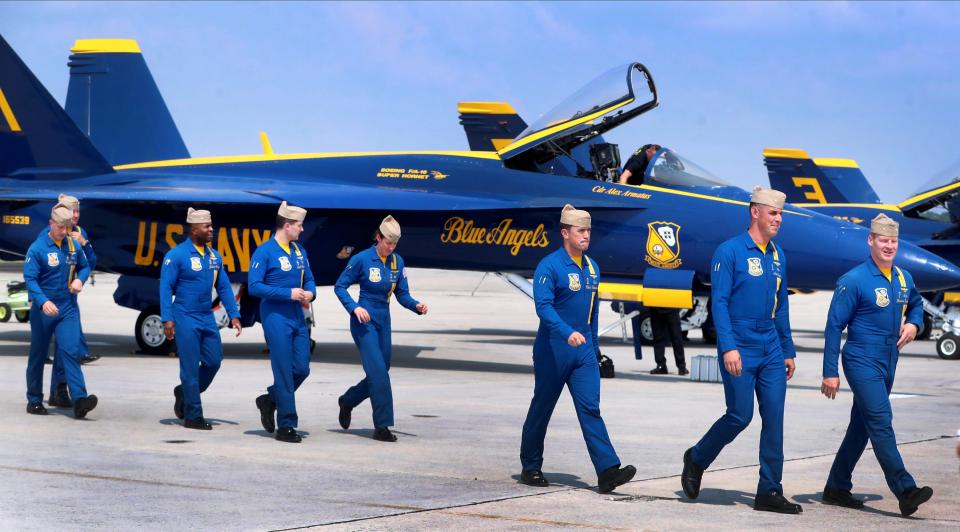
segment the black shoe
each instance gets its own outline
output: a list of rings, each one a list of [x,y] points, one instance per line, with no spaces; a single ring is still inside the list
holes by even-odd
[[[758,493],[755,498],[754,510],[759,511],[764,511],[785,514],[799,514],[803,512],[802,507],[798,504],[792,503],[783,497],[783,495],[775,491],[762,494]]]
[[[352,408],[345,406],[344,402],[342,397],[338,399],[339,409],[339,424],[344,430],[349,429],[351,422],[352,412]]]
[[[605,470],[599,474],[598,483],[598,489],[599,493],[609,493],[619,486],[630,481],[636,473],[635,467],[631,465],[623,467],[615,466]]]
[[[41,402],[27,404],[26,411],[28,414],[39,415],[48,415],[48,412]]]
[[[183,397],[182,386],[178,385],[173,389],[173,393],[175,397],[174,410],[175,416],[179,419],[184,419],[185,415],[184,410]]]
[[[298,443],[302,441],[302,437],[300,435],[295,429],[288,427],[281,427],[276,433],[275,438],[279,441],[287,442],[292,443]]]
[[[54,362],[54,358],[48,355],[44,362],[45,365],[52,365]]]
[[[664,366],[658,366],[649,372],[652,375],[664,375],[668,374],[668,369]]]
[[[829,486],[825,486],[823,491],[822,502],[825,504],[845,507],[850,508],[859,509],[864,507],[863,501],[854,497],[850,491],[832,488]]]
[[[681,482],[682,488],[686,496],[691,500],[696,499],[699,495],[704,469],[692,461],[692,448],[686,450],[683,456],[683,468],[681,476]]]
[[[678,375],[683,376],[690,374],[686,367],[682,367],[678,369]]]
[[[260,412],[262,426],[268,433],[272,433],[276,430],[275,419],[276,406],[274,402],[270,397],[269,394],[264,394],[257,397],[255,403]],[[281,439],[278,434],[276,439]]]
[[[88,354],[80,358],[80,364],[87,364],[95,361],[101,359],[100,355],[94,355]]]
[[[921,488],[915,487],[899,497],[899,507],[903,516],[909,516],[916,512],[919,506],[929,500],[933,494],[933,490],[928,485]]]
[[[51,395],[48,401],[48,405],[52,407],[73,408],[73,403],[70,398],[68,389],[66,383],[62,383],[58,385],[55,393]]]
[[[74,401],[74,415],[76,419],[81,419],[85,417],[87,413],[95,408],[98,403],[98,399],[96,395],[87,395],[89,396]]]
[[[374,430],[373,439],[380,441],[389,442],[397,442],[397,437],[386,427],[379,427]]]
[[[186,419],[184,422],[184,427],[189,429],[206,430],[212,430],[212,425],[205,420],[205,419],[201,417],[194,419]]]
[[[521,482],[527,485],[537,487],[548,487],[549,483],[545,478],[541,470],[537,469],[538,470],[524,470],[521,474]]]

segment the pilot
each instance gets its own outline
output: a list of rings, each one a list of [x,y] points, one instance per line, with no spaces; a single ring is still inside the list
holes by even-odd
[[[296,430],[298,419],[295,402],[295,392],[309,374],[310,350],[310,338],[304,312],[314,298],[315,283],[305,250],[296,242],[303,230],[303,223],[307,211],[301,207],[289,206],[285,200],[280,206],[276,221],[277,230],[274,238],[260,245],[253,254],[248,279],[249,294],[260,299],[260,317],[269,350],[275,384],[267,388],[268,393],[256,397],[256,405],[260,412],[262,425],[267,432],[272,433],[276,430],[276,440],[298,444],[303,438]]]
[[[892,388],[900,349],[913,340],[923,326],[923,303],[910,274],[893,264],[898,248],[898,223],[882,213],[872,219],[868,241],[871,257],[839,278],[828,313],[824,346],[822,393],[831,400],[835,398],[840,386],[838,366],[842,330],[846,327],[848,336],[842,350],[843,368],[853,394],[853,404],[849,426],[833,463],[823,493],[823,503],[854,508],[863,508],[864,502],[851,494],[853,471],[869,440],[891,491],[897,496],[901,513],[905,516],[913,514],[921,504],[929,500],[934,492],[929,486],[919,488],[903,464],[892,425],[892,411],[889,396]]]
[[[654,348],[654,355],[656,367],[649,373],[655,375],[665,375],[669,373],[665,355],[665,349],[668,342],[671,344],[675,361],[678,371],[678,375],[689,375],[686,365],[681,322],[679,309],[673,308],[650,307],[650,323],[652,332]]]
[[[619,184],[638,185],[642,186],[646,169],[649,163],[661,148],[661,146],[656,144],[645,144],[640,148],[629,158],[619,178]]]
[[[393,442],[398,439],[388,428],[394,425],[392,392],[389,373],[391,354],[391,322],[389,308],[390,298],[394,293],[398,302],[407,309],[423,316],[428,312],[427,305],[416,300],[410,295],[403,259],[395,252],[401,233],[400,224],[389,214],[381,223],[375,235],[376,243],[366,250],[353,256],[335,284],[335,293],[349,314],[351,334],[360,352],[365,378],[339,397],[339,423],[343,429],[349,429],[352,409],[369,397],[372,405],[375,430],[372,437],[378,441]],[[360,285],[359,302],[353,300],[347,289],[356,282]]]
[[[772,239],[779,232],[785,198],[783,192],[757,187],[753,191],[749,205],[750,223],[747,232],[731,238],[718,247],[712,260],[711,283],[712,312],[717,332],[717,344],[726,402],[726,413],[718,419],[698,443],[684,453],[681,483],[686,496],[695,500],[699,494],[702,475],[726,445],[750,424],[754,411],[753,397],[756,392],[762,423],[760,438],[760,476],[754,506],[755,510],[792,514],[802,513],[802,507],[785,500],[781,483],[783,463],[783,420],[786,384],[795,372],[795,349],[790,332],[785,255]]]
[[[185,429],[211,430],[213,426],[204,419],[200,396],[211,384],[220,367],[223,357],[219,328],[213,317],[211,292],[214,287],[231,320],[230,325],[240,336],[241,328],[238,309],[221,255],[212,248],[213,227],[210,211],[196,210],[190,207],[185,221],[189,226],[189,237],[166,253],[161,270],[159,294],[161,316],[165,337],[176,342],[180,368],[180,384],[174,388],[174,411],[177,418],[184,420]]]
[[[96,266],[97,259],[92,244],[89,240],[87,232],[81,227],[77,225],[80,217],[80,207],[79,200],[75,197],[60,193],[58,197],[58,202],[73,210],[73,226],[71,232],[71,237],[79,242],[83,250],[92,273]],[[50,392],[48,404],[53,407],[61,407],[68,408],[73,406],[69,394],[62,359],[58,359],[55,354],[53,366],[51,373]],[[78,317],[80,324],[79,340],[81,352],[80,364],[86,364],[98,360],[101,356],[90,354],[86,339],[82,329],[82,320]],[[40,236],[48,232],[47,228],[41,231]],[[77,311],[79,317],[79,305]]]
[[[97,405],[97,396],[87,394],[80,362],[79,317],[75,295],[80,292],[91,271],[80,243],[69,235],[74,214],[70,208],[58,203],[51,211],[48,232],[37,239],[28,249],[24,265],[24,277],[32,304],[30,313],[31,343],[26,374],[27,386],[27,413],[46,416],[47,412],[42,403],[43,364],[49,348],[51,336],[55,336],[73,404],[75,418],[82,418]]]
[[[598,491],[605,494],[630,480],[637,471],[631,464],[623,467],[611,443],[599,409],[600,395],[600,377],[597,358],[598,346],[598,310],[597,291],[600,280],[600,270],[596,263],[583,253],[589,248],[591,233],[591,215],[566,204],[561,213],[560,224],[563,246],[540,261],[534,274],[534,301],[540,323],[533,348],[535,383],[534,393],[523,428],[520,455],[522,467],[521,482],[530,486],[545,487],[550,485],[542,472],[544,441],[548,424],[557,401],[565,385],[571,394],[588,451],[598,476]]]

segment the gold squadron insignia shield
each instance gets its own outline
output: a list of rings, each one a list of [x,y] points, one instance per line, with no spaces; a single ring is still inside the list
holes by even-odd
[[[648,236],[646,246],[646,262],[654,267],[665,269],[677,269],[683,262],[679,257],[680,251],[678,234],[681,226],[672,222],[656,221],[648,223]]]
[[[890,302],[887,290],[886,288],[875,288],[876,299],[876,303],[878,307],[887,307]]]

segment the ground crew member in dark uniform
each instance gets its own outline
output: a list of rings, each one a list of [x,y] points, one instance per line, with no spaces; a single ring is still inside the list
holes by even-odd
[[[257,248],[252,256],[248,280],[249,294],[260,299],[260,317],[269,350],[275,383],[267,389],[268,393],[257,397],[256,402],[264,429],[271,433],[276,430],[276,440],[294,443],[301,442],[302,436],[295,430],[298,424],[294,393],[309,374],[310,350],[310,335],[303,311],[314,298],[315,284],[305,250],[296,241],[303,230],[306,209],[290,206],[284,201],[278,210],[276,235]]]
[[[848,336],[842,351],[844,372],[854,396],[850,422],[844,439],[837,453],[824,489],[823,503],[855,508],[863,508],[864,502],[852,495],[852,473],[869,440],[891,491],[897,496],[901,512],[905,517],[913,514],[921,504],[929,500],[933,492],[930,487],[918,488],[912,476],[907,472],[896,444],[896,438],[892,425],[892,410],[888,395],[892,389],[900,349],[914,339],[923,326],[923,304],[910,274],[893,264],[898,248],[898,223],[882,213],[872,220],[869,238],[870,258],[844,275],[838,282],[829,310],[825,334],[822,393],[833,400],[839,389],[838,361],[842,330],[847,327]]]
[[[763,424],[760,439],[760,475],[754,509],[789,514],[802,513],[802,507],[785,500],[781,483],[783,462],[783,420],[786,384],[795,371],[795,348],[791,337],[787,296],[786,259],[781,250],[772,240],[780,228],[785,197],[783,192],[758,187],[754,189],[749,207],[751,219],[748,231],[721,244],[712,258],[711,285],[712,314],[717,331],[720,371],[723,380],[727,410],[695,446],[684,452],[681,485],[690,500],[698,496],[703,472],[738,434],[749,425],[753,415],[753,397],[756,393]]]
[[[381,223],[375,236],[376,244],[353,256],[335,284],[335,293],[349,314],[351,334],[360,352],[365,378],[345,392],[338,400],[340,408],[339,421],[344,430],[350,427],[352,409],[369,397],[371,401],[375,430],[372,438],[380,441],[393,442],[398,438],[388,429],[394,425],[392,392],[389,373],[391,354],[391,324],[389,306],[391,295],[396,294],[397,301],[407,309],[423,316],[428,312],[427,305],[416,300],[410,295],[403,260],[395,251],[401,232],[399,223],[391,216],[387,216]],[[347,289],[356,282],[360,285],[359,302],[353,300]]]
[[[238,336],[241,332],[240,315],[221,255],[211,247],[213,232],[212,218],[209,211],[188,208],[186,222],[189,226],[189,237],[166,254],[161,270],[160,285],[160,303],[164,332],[167,339],[176,341],[180,370],[180,384],[174,388],[174,411],[177,418],[184,420],[184,427],[192,429],[211,430],[213,426],[204,419],[200,396],[211,384],[220,367],[223,357],[219,328],[213,317],[211,291],[215,288]]]
[[[73,213],[68,207],[58,204],[51,211],[48,233],[37,239],[28,249],[24,265],[24,277],[31,302],[30,318],[31,330],[31,344],[26,374],[27,386],[27,413],[46,416],[47,412],[42,403],[43,368],[52,336],[56,337],[76,418],[82,418],[97,405],[97,396],[87,394],[83,374],[80,366],[79,317],[75,295],[80,292],[90,273],[90,268],[78,241],[70,237]]]
[[[667,367],[665,353],[666,344],[670,341],[679,375],[689,375],[686,365],[681,322],[678,309],[670,308],[650,307],[650,323],[653,336],[654,352],[656,367],[649,373],[655,375],[669,373]]]
[[[584,254],[589,246],[591,231],[591,218],[588,212],[566,205],[561,214],[560,224],[563,246],[540,261],[534,274],[534,296],[536,311],[540,321],[533,349],[535,380],[534,393],[523,428],[520,456],[522,467],[521,482],[533,486],[544,487],[549,485],[542,472],[544,441],[549,420],[565,384],[572,397],[586,444],[598,478],[598,491],[606,494],[635,476],[636,470],[632,465],[623,467],[610,441],[600,410],[600,378],[598,364],[598,310],[597,291],[600,280],[600,270],[596,263]]]
[[[79,242],[85,255],[92,274],[96,266],[97,259],[91,242],[85,229],[79,226],[80,210],[79,200],[75,197],[64,194],[59,194],[58,199],[59,203],[71,209],[73,213],[71,237]],[[69,394],[62,360],[58,360],[55,354],[53,366],[51,373],[50,392],[48,404],[53,407],[61,407],[68,408],[73,406]],[[80,363],[84,364],[98,360],[100,355],[91,355],[82,328],[82,321],[79,317],[79,306],[77,306],[78,318],[80,325],[79,343],[81,351]],[[44,228],[38,238],[48,232],[48,228]],[[77,299],[76,293],[73,299]]]
[[[646,144],[637,150],[628,160],[619,178],[619,184],[642,185],[647,167],[649,163],[661,148],[661,146],[656,144]]]

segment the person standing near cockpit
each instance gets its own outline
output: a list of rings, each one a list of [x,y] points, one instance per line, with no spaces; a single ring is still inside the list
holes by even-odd
[[[619,178],[619,184],[636,185],[642,185],[646,169],[652,159],[661,148],[659,144],[645,144],[640,148],[629,158]]]

